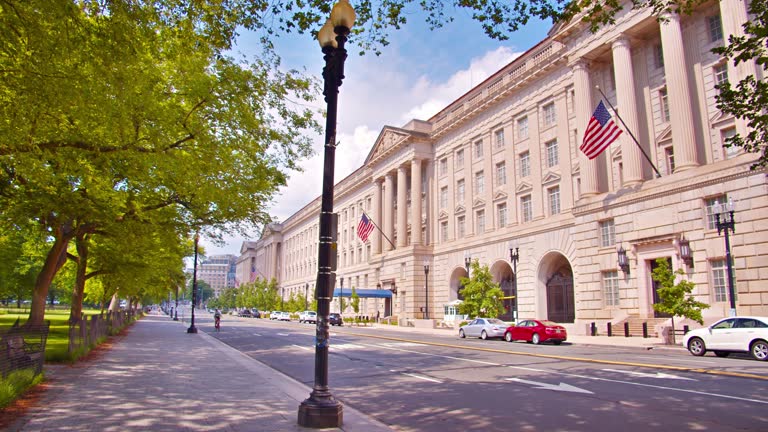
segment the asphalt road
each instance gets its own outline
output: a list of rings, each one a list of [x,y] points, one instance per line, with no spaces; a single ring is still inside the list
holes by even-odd
[[[746,356],[724,358],[692,356],[682,350],[602,347],[581,345],[532,345],[519,342],[487,341],[365,328],[332,327],[329,360],[330,387],[334,396],[343,402],[399,430],[408,431],[619,431],[768,431],[768,363],[755,361]],[[310,386],[314,379],[314,325],[225,317],[221,332],[211,334],[248,355]],[[201,329],[209,333],[213,328],[202,319]]]

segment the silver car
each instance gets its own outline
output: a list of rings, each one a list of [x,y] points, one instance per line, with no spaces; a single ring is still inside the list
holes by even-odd
[[[505,332],[509,325],[505,322],[499,319],[493,318],[477,318],[459,328],[459,335],[461,338],[470,337],[478,337],[484,340],[490,338],[500,338],[504,337]]]

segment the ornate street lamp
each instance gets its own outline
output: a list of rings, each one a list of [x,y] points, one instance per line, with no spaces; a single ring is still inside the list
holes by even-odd
[[[617,249],[618,261],[618,265],[625,274],[629,274],[630,270],[629,258],[628,258],[626,250],[621,246]]]
[[[333,197],[338,91],[344,77],[344,65],[347,55],[344,45],[355,20],[355,11],[347,0],[340,0],[333,7],[330,18],[319,31],[317,36],[320,43],[326,64],[323,70],[324,86],[324,94],[327,105],[324,150],[324,162],[319,230],[318,263],[318,271],[315,296],[318,305],[315,344],[315,372],[313,389],[309,397],[300,404],[298,412],[298,424],[303,427],[322,428],[339,428],[343,422],[343,405],[334,398],[328,386],[328,349],[329,333],[328,320],[335,268],[332,256],[336,254],[335,241],[336,215],[333,214]]]
[[[340,280],[340,285],[339,304],[339,313],[340,315],[343,314],[343,309],[342,305],[343,301],[343,285],[344,277],[341,277]]]
[[[510,254],[510,260],[513,265],[513,286],[512,290],[513,302],[513,308],[512,312],[513,316],[513,321],[517,321],[518,310],[517,283],[517,273],[516,266],[519,259],[519,249],[516,241],[513,240],[508,243]]]
[[[196,278],[198,258],[198,253],[199,233],[196,233],[194,239],[194,257],[193,272],[192,295],[191,326],[187,329],[187,333],[195,333],[199,332],[195,326],[195,311],[197,295],[197,282]]]
[[[426,257],[423,259],[423,263],[425,275],[425,315],[425,319],[429,319],[428,306],[428,301],[429,297],[428,292],[428,283],[429,265],[429,261]]]
[[[469,251],[465,251],[464,258],[465,268],[467,272],[468,278],[470,273],[471,255]]]
[[[727,203],[723,204],[719,203],[715,204],[713,209],[716,219],[716,226],[719,234],[724,233],[726,252],[726,258],[727,272],[730,306],[730,316],[736,316],[735,291],[732,262],[729,232],[735,233],[735,224],[734,213],[735,207],[732,198]]]
[[[175,300],[174,315],[173,319],[174,321],[178,321],[178,299],[179,287],[180,286],[176,285],[175,296]]]
[[[684,234],[678,242],[679,247],[679,251],[681,260],[689,267],[693,267],[693,259],[692,252],[690,246],[690,241],[684,237]]]

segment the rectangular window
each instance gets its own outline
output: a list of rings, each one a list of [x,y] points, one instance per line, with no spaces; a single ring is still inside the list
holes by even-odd
[[[444,176],[447,174],[448,168],[448,162],[447,158],[442,158],[440,161],[439,170],[440,176]]]
[[[497,215],[498,227],[505,227],[507,224],[507,207],[506,203],[502,203],[497,205]]]
[[[523,222],[528,222],[533,219],[532,206],[532,199],[530,195],[520,197],[521,207],[521,213]]]
[[[455,168],[456,170],[463,169],[464,165],[464,151],[463,149],[459,149],[456,153],[456,164]]]
[[[557,141],[553,140],[545,144],[546,151],[547,157],[547,166],[551,168],[559,164],[558,153],[558,148]]]
[[[448,223],[447,221],[443,221],[440,225],[440,238],[443,243],[448,241]]]
[[[466,230],[465,221],[465,216],[459,216],[457,219],[457,239],[460,239],[465,237]]]
[[[724,205],[727,201],[727,195],[721,195],[719,196],[705,199],[704,206],[705,204],[705,210],[707,221],[706,221],[708,229],[713,230],[717,229],[716,221],[717,221],[715,210],[716,205],[719,204]]]
[[[456,192],[456,203],[457,205],[461,205],[464,203],[465,199],[465,183],[464,179],[461,179],[457,181]]]
[[[494,136],[495,137],[494,141],[494,145],[496,149],[499,149],[504,147],[504,130],[502,129],[498,129],[500,130],[495,131]]]
[[[664,67],[664,63],[663,50],[661,44],[657,44],[654,48],[654,58],[655,68],[660,69]]]
[[[603,285],[605,306],[619,306],[619,280],[618,271],[607,271],[602,273],[603,277]]]
[[[728,72],[726,63],[722,63],[714,67],[713,70],[715,85],[720,85],[724,83],[728,82]]]
[[[666,163],[667,174],[671,174],[674,173],[675,165],[674,154],[674,150],[672,146],[664,148],[665,158],[665,165]]]
[[[736,135],[736,129],[733,127],[729,128],[723,129],[721,131],[721,142],[725,153],[725,157],[729,159],[739,154],[740,148],[734,145],[726,146],[728,139]]]
[[[525,152],[519,155],[520,163],[520,176],[523,178],[530,176],[530,152]]]
[[[659,91],[660,110],[661,116],[661,120],[664,122],[668,122],[670,119],[670,115],[668,101],[668,97],[667,90],[668,89],[664,88]]]
[[[475,195],[482,195],[484,192],[484,172],[482,171],[478,171],[480,172],[475,173],[475,190],[474,188]]]
[[[496,182],[497,186],[505,185],[506,183],[506,171],[505,162],[501,162],[496,164]]]
[[[555,125],[556,120],[555,105],[553,101],[543,107],[543,112],[544,126],[547,127]]]
[[[517,136],[519,140],[527,139],[529,137],[528,120],[527,116],[517,119]]]
[[[448,188],[447,186],[440,188],[440,209],[444,209],[447,208],[448,204]]]
[[[552,188],[548,189],[548,196],[550,215],[560,214],[560,193],[559,186],[557,186]]]
[[[483,144],[482,140],[479,140],[474,143],[474,153],[475,159],[479,159],[483,158]]]
[[[476,213],[476,232],[477,234],[481,234],[485,232],[485,214],[484,210],[478,210]]]
[[[614,219],[599,222],[601,238],[601,247],[607,247],[615,245],[615,228]]]
[[[714,302],[724,302],[728,301],[727,292],[728,287],[727,282],[727,265],[725,259],[711,261],[710,263],[712,271],[712,282],[714,298]]]
[[[723,33],[721,19],[719,14],[707,18],[710,42],[714,42],[719,41],[723,39]]]

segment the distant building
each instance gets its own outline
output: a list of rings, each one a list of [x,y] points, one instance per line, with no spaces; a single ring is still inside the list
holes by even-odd
[[[658,287],[650,278],[657,259],[666,259],[696,285],[694,297],[712,306],[703,312],[707,321],[730,313],[725,241],[716,228],[715,208],[732,198],[736,203],[736,232],[730,237],[736,285],[736,306],[739,314],[768,315],[768,182],[765,170],[750,171],[756,156],[722,145],[728,136],[747,133],[745,123],[719,111],[715,104],[716,85],[727,80],[734,84],[748,76],[765,79],[762,69],[749,61],[736,66],[710,51],[741,31],[747,14],[744,0],[726,0],[701,5],[692,15],[673,15],[660,24],[649,9],[623,9],[614,24],[594,33],[578,19],[552,27],[548,37],[426,121],[414,120],[402,127],[385,126],[361,167],[334,186],[334,211],[339,214],[336,288],[378,289],[383,295],[362,300],[363,315],[390,315],[405,319],[451,319],[460,296],[461,278],[468,276],[467,258],[487,266],[505,293],[505,319],[542,318],[569,324],[572,332],[583,333],[592,321],[601,326],[641,320],[662,326],[670,319],[654,311]],[[276,278],[284,295],[313,293],[317,275],[319,197],[281,223],[267,226],[258,242],[249,242],[242,262],[251,276]],[[609,110],[625,133],[598,157],[590,161],[579,150],[588,123],[600,99],[615,105],[641,147]],[[375,221],[390,241],[376,229],[364,243],[355,231],[363,211]],[[662,173],[658,179],[643,152]],[[512,260],[510,251],[516,246],[519,260]],[[626,261],[618,265],[619,249]],[[339,308],[336,296],[330,310]]]
[[[215,296],[219,296],[222,290],[226,288],[235,286],[235,274],[237,257],[228,253],[227,255],[216,255],[210,256],[203,260],[199,267],[198,274],[198,278],[209,284],[214,291]]]

